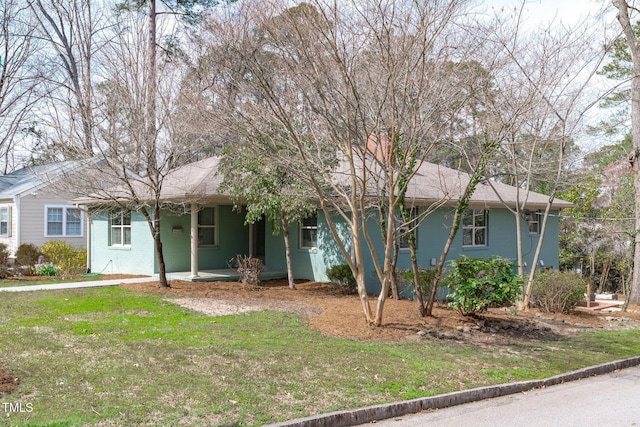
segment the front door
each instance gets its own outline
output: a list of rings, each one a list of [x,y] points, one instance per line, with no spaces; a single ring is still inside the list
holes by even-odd
[[[265,236],[266,228],[265,226],[266,222],[263,215],[261,220],[257,221],[251,225],[251,243],[251,256],[261,259],[264,264],[265,258]]]

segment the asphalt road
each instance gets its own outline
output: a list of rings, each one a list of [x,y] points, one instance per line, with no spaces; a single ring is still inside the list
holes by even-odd
[[[389,427],[449,427],[462,426],[487,427],[543,427],[550,426],[577,427],[604,426],[608,427],[623,426],[640,426],[640,365],[608,374],[565,383],[549,387],[442,409],[431,412],[380,421],[374,425]]]

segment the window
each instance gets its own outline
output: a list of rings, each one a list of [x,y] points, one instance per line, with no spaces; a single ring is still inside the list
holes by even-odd
[[[204,208],[198,211],[198,242],[199,246],[217,246],[216,231],[216,227],[215,208],[210,207],[208,208]]]
[[[398,238],[398,244],[400,249],[410,249],[409,240],[410,234],[414,236],[416,240],[416,246],[417,244],[417,224],[414,222],[418,215],[418,208],[411,208],[410,213],[411,222],[407,224],[399,223],[397,228]]]
[[[303,219],[300,223],[300,249],[312,249],[317,247],[317,214],[315,213],[307,218]]]
[[[526,214],[526,218],[528,222],[529,232],[529,234],[534,235],[536,235],[540,233],[540,217],[541,213],[538,211],[534,212],[530,212]]]
[[[487,246],[487,210],[468,210],[463,217],[463,246],[470,247]]]
[[[11,207],[2,207],[0,210],[0,236],[7,236],[5,237],[11,236]]]
[[[80,210],[76,208],[61,206],[54,207],[45,207],[45,236],[82,236],[82,215]]]
[[[131,211],[118,210],[113,212],[110,219],[111,241],[112,246],[131,246]]]

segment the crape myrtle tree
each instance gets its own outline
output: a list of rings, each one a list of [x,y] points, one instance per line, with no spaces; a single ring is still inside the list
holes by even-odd
[[[463,107],[467,99],[447,64],[459,64],[478,47],[469,34],[454,25],[462,19],[469,26],[464,1],[405,2],[377,1],[329,2],[315,0],[290,8],[283,2],[243,3],[233,15],[209,20],[209,47],[222,55],[202,90],[212,100],[210,122],[217,127],[235,131],[233,143],[246,145],[247,149],[269,153],[269,162],[282,168],[309,191],[322,212],[341,254],[356,279],[365,320],[370,325],[380,326],[393,275],[394,243],[399,236],[397,224],[404,186],[408,185],[434,146],[444,138],[448,127],[446,117]],[[365,284],[365,250],[370,253],[381,288],[374,312],[371,307]],[[375,243],[380,236],[379,221],[386,225],[382,251]],[[287,135],[280,140],[268,137],[275,129]]]
[[[186,116],[175,114],[182,72],[176,33],[185,23],[192,24],[199,13],[215,2],[173,1],[119,2],[102,26],[97,26],[91,2],[56,3],[56,8],[50,8],[40,0],[33,0],[32,9],[41,16],[41,27],[61,59],[61,81],[71,81],[68,85],[60,85],[70,101],[66,104],[81,122],[80,131],[63,134],[65,119],[50,126],[59,131],[54,143],[55,151],[67,159],[93,159],[86,165],[85,178],[71,189],[78,196],[92,198],[93,203],[141,212],[148,224],[154,240],[159,269],[159,286],[168,287],[160,231],[161,211],[169,206],[160,198],[165,178],[173,167],[190,160],[189,154],[201,151],[199,147],[176,142],[180,125],[175,120],[186,120]],[[99,42],[92,42],[100,34]]]
[[[274,225],[274,233],[282,232],[285,248],[288,281],[290,289],[295,289],[289,230],[289,225],[314,214],[315,206],[310,199],[305,187],[286,169],[277,163],[271,163],[269,151],[248,150],[244,144],[228,144],[225,149],[218,173],[222,174],[224,178],[220,190],[229,192],[238,209],[244,205],[246,210],[245,222],[252,224],[263,219],[272,221]],[[272,137],[273,141],[254,148],[265,148],[281,145],[285,148],[286,134],[277,131]]]
[[[14,158],[20,141],[28,142],[33,126],[34,118],[33,114],[34,104],[40,99],[40,95],[37,91],[39,82],[38,75],[38,69],[33,58],[42,47],[35,35],[36,25],[24,2],[17,0],[7,0],[0,4],[0,156],[1,160],[0,173],[5,174],[13,170],[21,159]]]
[[[518,203],[515,207],[506,206],[516,217],[517,255],[520,274],[525,280],[525,292],[521,307],[528,308],[533,280],[540,255],[551,209],[558,193],[568,186],[567,177],[575,157],[574,139],[582,128],[585,112],[601,99],[603,94],[589,86],[605,55],[604,42],[598,45],[591,42],[598,38],[598,27],[584,21],[571,28],[553,24],[525,32],[519,26],[524,8],[521,8],[510,23],[507,16],[498,19],[508,19],[496,27],[502,30],[488,35],[502,55],[505,66],[494,73],[498,89],[493,108],[494,114],[510,127],[509,133],[499,147],[498,153],[489,167],[493,176],[516,187]],[[539,237],[529,272],[524,271],[522,224],[529,191],[537,191],[548,195],[545,210],[539,216]]]

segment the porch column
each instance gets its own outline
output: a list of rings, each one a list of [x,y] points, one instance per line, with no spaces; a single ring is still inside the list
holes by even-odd
[[[191,206],[190,229],[190,238],[191,248],[190,252],[191,258],[191,277],[198,277],[198,211],[199,207],[196,203],[192,203]]]

